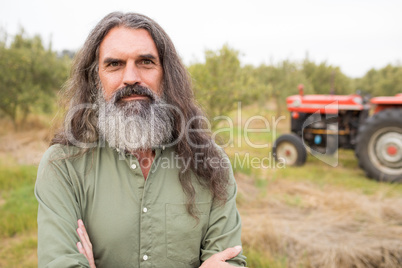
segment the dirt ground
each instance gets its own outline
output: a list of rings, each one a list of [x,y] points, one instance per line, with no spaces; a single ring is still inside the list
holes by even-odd
[[[21,132],[11,132],[0,136],[0,157],[3,161],[14,160],[19,164],[28,165],[38,165],[43,154],[48,147],[49,142],[48,131],[43,129],[43,130],[34,129]]]

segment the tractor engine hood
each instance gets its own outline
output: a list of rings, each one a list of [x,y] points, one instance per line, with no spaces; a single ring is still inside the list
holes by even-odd
[[[402,93],[400,93],[393,96],[387,96],[375,97],[370,100],[370,101],[372,104],[383,105],[398,105],[402,104]]]
[[[309,113],[313,113],[318,112],[324,114],[337,114],[341,110],[364,110],[363,99],[360,95],[355,94],[351,95],[293,95],[286,98],[288,110],[292,112]]]

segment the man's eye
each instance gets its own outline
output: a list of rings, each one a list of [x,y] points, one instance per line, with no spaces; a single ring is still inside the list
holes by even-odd
[[[114,67],[115,67],[119,66],[119,62],[111,62],[109,65],[109,66]]]
[[[145,65],[148,65],[153,63],[151,60],[145,59],[141,62]]]

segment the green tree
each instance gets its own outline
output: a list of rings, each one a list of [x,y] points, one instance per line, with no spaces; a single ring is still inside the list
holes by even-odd
[[[49,110],[53,101],[57,91],[68,76],[68,66],[69,62],[65,59],[57,58],[56,53],[49,49],[45,49],[39,35],[32,38],[27,37],[22,29],[14,38],[9,46],[6,45],[6,40],[2,40],[0,47],[0,110],[11,119],[16,127],[18,119],[24,122],[28,114],[35,108],[39,108],[45,110]]]
[[[369,70],[362,79],[357,79],[356,83],[359,89],[360,89],[364,92],[370,93],[374,96],[393,96],[398,93],[402,93],[402,66],[396,66],[388,65],[383,68],[378,70],[374,69]]]
[[[306,59],[303,63],[302,70],[306,78],[311,84],[314,93],[321,94],[349,94],[354,93],[355,90],[352,86],[352,80],[342,73],[339,67],[335,67],[327,64],[326,62],[323,62],[318,65]]]
[[[248,80],[242,73],[242,69],[240,65],[239,52],[225,45],[218,51],[207,50],[205,53],[205,63],[196,63],[191,65],[188,69],[193,79],[195,95],[199,103],[211,119],[215,116],[225,115],[236,107],[238,101],[242,101],[242,97],[246,91],[245,86],[247,86]],[[218,122],[210,120],[213,129]]]
[[[340,68],[324,62],[317,64],[307,58],[301,62],[285,60],[275,65],[261,65],[257,67],[250,65],[242,66],[239,57],[239,52],[226,45],[217,51],[205,51],[205,62],[192,64],[188,69],[193,78],[195,93],[198,101],[210,117],[224,115],[233,110],[240,101],[245,105],[252,103],[258,103],[260,108],[264,106],[267,100],[271,98],[275,101],[277,108],[277,114],[281,115],[285,110],[285,101],[287,96],[298,94],[298,84],[304,84],[304,94],[354,94],[358,89],[376,95],[394,95],[402,92],[402,66],[395,66],[389,65],[379,70],[372,69],[361,79],[352,79],[343,74]],[[216,127],[216,122],[212,121],[212,128]]]
[[[306,78],[301,70],[299,65],[296,63],[288,60],[284,60],[276,65],[261,65],[254,69],[254,75],[258,80],[261,87],[265,87],[265,92],[268,92],[264,96],[265,102],[269,97],[275,101],[277,110],[277,115],[283,114],[285,103],[286,97],[293,95],[298,94],[298,90],[297,88],[299,84],[304,84],[306,89],[307,94],[311,89],[310,82]]]

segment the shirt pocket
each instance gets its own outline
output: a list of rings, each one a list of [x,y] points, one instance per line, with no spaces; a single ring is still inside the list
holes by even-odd
[[[200,249],[202,241],[208,227],[209,218],[209,214],[211,206],[211,202],[207,203],[196,203],[196,206],[199,212],[198,216],[200,221],[198,221],[190,215],[189,215],[186,208],[186,204],[166,204],[166,236],[167,258],[186,264],[191,264],[200,260]]]

